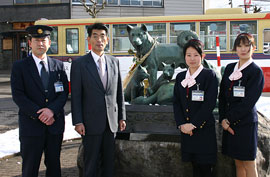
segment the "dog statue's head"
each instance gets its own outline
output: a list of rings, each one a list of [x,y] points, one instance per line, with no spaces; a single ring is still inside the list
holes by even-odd
[[[175,63],[169,64],[165,64],[167,63],[162,62],[163,68],[163,74],[165,79],[170,80],[171,80],[174,74],[175,68]]]
[[[151,48],[153,41],[153,39],[149,34],[145,25],[143,24],[142,23],[141,27],[135,27],[128,25],[127,26],[127,30],[129,35],[129,39],[134,48],[138,51],[142,48],[142,45],[144,48],[148,48],[148,44]]]

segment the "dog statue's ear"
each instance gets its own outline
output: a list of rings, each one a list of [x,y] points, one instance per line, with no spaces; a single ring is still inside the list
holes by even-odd
[[[166,65],[166,63],[162,62],[163,67],[167,66]]]
[[[146,32],[147,32],[147,27],[143,24],[142,23],[141,28],[142,30]]]
[[[171,65],[172,68],[175,68],[175,63],[174,61]]]
[[[127,25],[127,30],[129,34],[130,32],[130,31],[134,28],[130,25]]]

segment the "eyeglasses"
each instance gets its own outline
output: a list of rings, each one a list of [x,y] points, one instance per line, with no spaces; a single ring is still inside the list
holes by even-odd
[[[92,36],[95,40],[102,39],[100,40],[104,40],[108,37],[106,35],[102,34],[101,35],[93,34]]]

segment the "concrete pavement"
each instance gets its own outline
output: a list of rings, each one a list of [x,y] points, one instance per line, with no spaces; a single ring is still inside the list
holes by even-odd
[[[64,142],[62,146],[61,157],[62,177],[75,177],[79,176],[76,159],[77,158],[78,148],[80,144],[81,140],[74,140],[72,141]],[[8,158],[0,159],[0,176],[3,177],[21,177],[21,173],[22,161],[21,157],[18,155]],[[45,177],[45,170],[44,159],[42,156],[42,159],[39,172],[39,177]]]

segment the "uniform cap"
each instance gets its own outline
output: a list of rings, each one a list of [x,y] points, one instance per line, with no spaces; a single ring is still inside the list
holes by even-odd
[[[51,32],[54,29],[49,26],[43,25],[32,25],[34,26],[30,26],[26,28],[27,33],[28,31],[29,36],[31,36],[35,38],[40,38],[48,36],[50,36]]]

